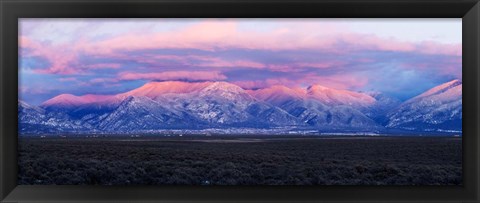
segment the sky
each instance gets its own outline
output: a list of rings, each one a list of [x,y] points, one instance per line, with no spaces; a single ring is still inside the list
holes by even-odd
[[[137,88],[150,81],[227,81],[248,89],[257,89],[277,85],[303,88],[316,84],[338,89],[357,91],[376,91],[405,100],[417,95],[437,85],[462,77],[462,23],[461,18],[448,19],[222,19],[40,19],[19,19],[19,99],[36,106],[59,94],[67,93],[76,95],[91,94],[116,94]]]

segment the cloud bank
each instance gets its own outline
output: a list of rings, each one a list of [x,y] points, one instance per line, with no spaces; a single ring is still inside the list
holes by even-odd
[[[22,90],[23,97],[47,97],[59,92],[78,93],[89,93],[93,88],[102,93],[131,89],[152,80],[213,81],[228,81],[252,89],[278,84],[290,86],[302,86],[310,84],[319,84],[335,88],[363,91],[370,90],[387,92],[402,98],[408,97],[436,85],[455,78],[461,79],[461,30],[453,28],[462,22],[449,20],[431,22],[424,20],[401,22],[415,26],[424,26],[426,31],[413,40],[405,33],[409,31],[403,28],[393,32],[388,20],[382,21],[377,28],[368,26],[369,20],[363,20],[283,19],[138,19],[115,20],[85,19],[25,19],[20,22],[19,50],[21,86],[25,89],[40,88],[49,89],[40,95]],[[58,88],[47,87],[46,80]],[[368,29],[358,31],[362,25]]]

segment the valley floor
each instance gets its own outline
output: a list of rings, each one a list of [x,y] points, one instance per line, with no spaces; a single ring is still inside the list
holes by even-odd
[[[168,137],[110,137],[106,138],[64,137],[42,137],[19,137],[19,170],[18,183],[22,185],[74,184],[117,185],[162,185],[166,184],[209,185],[462,185],[462,137],[456,137],[279,137],[254,136],[240,137],[202,137],[198,136]]]

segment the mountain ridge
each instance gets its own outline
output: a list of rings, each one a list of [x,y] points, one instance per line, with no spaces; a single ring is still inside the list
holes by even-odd
[[[58,132],[76,131],[85,132],[138,132],[148,130],[153,132],[160,130],[173,129],[242,128],[274,129],[299,130],[337,131],[382,132],[391,129],[411,130],[420,132],[427,131],[461,131],[461,119],[459,125],[458,114],[461,118],[461,80],[453,80],[434,87],[417,96],[403,102],[379,93],[368,93],[334,89],[319,85],[312,85],[304,89],[277,85],[255,90],[246,90],[234,84],[226,82],[187,82],[177,81],[149,82],[138,88],[122,93],[111,95],[96,95],[90,94],[78,96],[69,94],[62,94],[48,100],[36,108],[19,100],[19,123],[31,124],[35,122],[37,126],[48,126],[46,121],[35,119],[37,117],[55,122],[49,127],[60,126],[63,118],[67,126]],[[420,119],[421,115],[415,115],[414,119],[409,120],[418,108],[428,109],[433,113],[421,112],[431,117],[437,118],[437,123],[432,119]]]
[[[455,80],[448,82],[432,88],[421,94],[408,100],[387,115],[390,120],[386,127],[394,127],[406,129],[416,129],[420,126],[429,126],[429,128],[442,128],[442,130],[461,131],[462,109],[462,82],[459,80]]]

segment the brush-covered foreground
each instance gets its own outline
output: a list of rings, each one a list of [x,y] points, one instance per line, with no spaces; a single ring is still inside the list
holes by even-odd
[[[43,138],[35,137],[19,137],[19,184],[56,185],[82,184],[95,185],[185,185],[370,185],[462,185],[462,138],[446,137],[264,137],[203,137],[199,136],[167,137],[110,137],[106,138],[64,137],[47,137]]]

